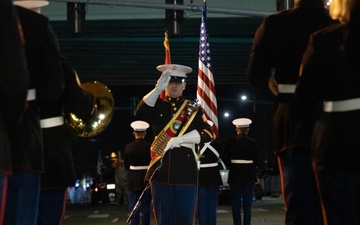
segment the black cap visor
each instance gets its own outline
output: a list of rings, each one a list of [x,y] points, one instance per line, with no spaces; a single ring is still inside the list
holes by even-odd
[[[171,76],[170,83],[174,82],[175,83],[184,83],[186,81],[186,77],[183,77]]]

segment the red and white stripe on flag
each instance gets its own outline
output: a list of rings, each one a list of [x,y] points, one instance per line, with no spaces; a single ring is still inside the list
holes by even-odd
[[[202,12],[202,17],[200,29],[200,36],[198,68],[198,77],[197,94],[197,98],[204,111],[205,116],[215,124],[211,127],[215,136],[214,138],[219,136],[218,125],[218,118],[217,103],[214,78],[211,67],[210,46],[208,39],[207,31],[206,26],[206,17],[207,11],[206,0],[204,0]]]

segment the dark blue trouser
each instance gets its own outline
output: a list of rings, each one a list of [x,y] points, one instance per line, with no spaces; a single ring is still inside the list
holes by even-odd
[[[142,214],[141,221],[142,221],[141,225],[150,225],[150,218],[151,198],[151,194],[150,190],[147,190],[142,197],[140,206],[137,210],[133,215],[131,219],[131,225],[140,225],[140,211]],[[133,210],[142,192],[141,190],[128,190],[129,211],[130,213]]]
[[[290,147],[289,149],[285,150],[278,155],[278,159],[282,190],[286,210],[285,219],[285,225],[323,225],[322,219],[320,200],[316,185],[315,177],[313,172],[310,152],[300,148],[295,149]]]
[[[243,215],[244,213],[243,224],[246,225],[250,225],[251,219],[251,211],[252,201],[254,194],[254,184],[230,184],[231,198],[232,204],[232,208],[233,224],[236,225],[240,225],[242,224],[241,217],[241,210],[243,204]]]
[[[322,203],[324,210],[325,225],[360,225],[360,171],[354,172],[344,171],[336,169],[334,165],[318,163],[314,162],[313,164],[320,191]]]
[[[196,195],[196,186],[191,186],[169,185],[156,183],[152,183],[151,188],[153,199],[154,208],[157,225],[192,225],[193,223]]]
[[[38,207],[40,191],[40,173],[36,173],[23,169],[14,169],[13,174],[9,176],[9,180],[7,194],[6,208],[4,221],[4,225],[35,225],[37,221],[38,211]]]
[[[216,221],[217,217],[216,215],[217,211],[217,207],[219,194],[219,187],[199,187],[198,194],[198,208],[197,215],[199,223],[199,225],[216,225]]]
[[[65,211],[66,201],[66,188],[57,188],[59,189],[41,190],[40,195],[39,208],[37,225],[61,225],[62,223]]]
[[[5,175],[0,173],[0,207],[0,224],[4,223],[3,222],[5,212],[6,198],[7,189],[8,181],[8,177]]]

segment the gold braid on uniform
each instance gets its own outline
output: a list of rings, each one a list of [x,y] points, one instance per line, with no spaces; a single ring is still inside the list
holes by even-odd
[[[213,138],[212,132],[210,132],[206,129],[203,129],[200,134],[201,137],[206,137],[207,134],[210,138],[211,137],[212,140]]]

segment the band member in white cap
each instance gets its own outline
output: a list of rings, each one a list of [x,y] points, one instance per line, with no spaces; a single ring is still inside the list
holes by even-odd
[[[12,171],[11,164],[11,151],[10,140],[14,138],[14,133],[19,122],[25,107],[27,89],[30,81],[26,63],[23,45],[23,41],[20,35],[18,24],[17,14],[11,0],[3,0],[0,4],[0,27],[1,31],[0,36],[0,89],[1,96],[0,103],[0,224],[3,224],[4,214],[5,214],[6,194],[8,187],[8,177],[11,176]],[[12,199],[8,199],[8,201],[12,201]]]
[[[134,141],[126,145],[123,154],[124,165],[125,169],[129,171],[127,183],[128,194],[129,208],[130,213],[135,210],[131,218],[131,225],[150,225],[150,217],[151,197],[151,193],[149,189],[145,192],[140,201],[141,203],[138,209],[134,209],[135,206],[139,198],[147,184],[145,180],[145,176],[151,159],[150,154],[150,149],[151,143],[145,140],[145,139],[149,125],[147,122],[138,120],[131,123],[130,125],[133,129]],[[141,223],[140,220],[140,212],[141,214]]]
[[[155,217],[157,225],[168,225],[172,224],[191,225],[193,220],[195,205],[198,168],[199,168],[197,155],[195,151],[195,144],[201,144],[205,142],[209,142],[212,138],[212,133],[210,127],[204,120],[201,107],[196,103],[184,98],[183,93],[186,86],[186,74],[190,73],[192,69],[186,66],[174,64],[160,65],[156,68],[163,73],[162,74],[153,90],[143,97],[137,108],[137,117],[150,123],[156,137],[152,145],[151,150],[152,161],[147,174],[147,179],[151,179],[151,188],[154,206]],[[165,90],[165,99],[159,98],[160,93]]]
[[[51,117],[50,113],[58,107],[52,107],[60,101],[64,91],[63,72],[60,59],[59,49],[56,36],[54,32],[50,27],[48,18],[34,11],[28,9],[33,9],[47,4],[47,2],[41,5],[27,5],[19,6],[23,3],[16,2],[16,7],[25,40],[25,51],[28,69],[30,74],[31,80],[27,98],[27,107],[11,147],[12,155],[13,174],[9,180],[9,186],[7,198],[12,200],[7,202],[4,224],[9,225],[33,225],[37,224],[41,174],[44,170],[43,162],[44,158],[42,133],[40,125],[40,119]],[[44,104],[49,106],[45,109]]]
[[[248,138],[249,127],[252,122],[249,118],[239,118],[232,121],[235,126],[237,135],[234,137],[227,140],[224,147],[224,162],[229,170],[228,182],[230,187],[232,207],[233,225],[250,225],[251,221],[251,208],[254,195],[254,187],[257,180],[256,171],[256,167],[258,163],[258,146],[257,141],[249,137]],[[243,220],[241,220],[241,208],[243,208]]]

